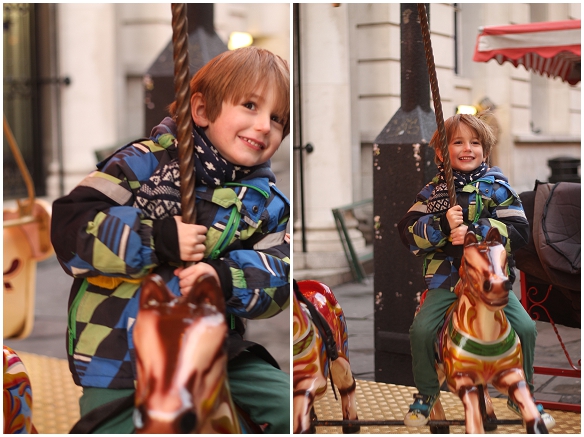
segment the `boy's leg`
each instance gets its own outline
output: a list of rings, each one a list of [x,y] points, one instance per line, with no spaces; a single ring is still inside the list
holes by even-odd
[[[536,325],[524,308],[513,292],[510,292],[509,298],[509,302],[504,310],[505,314],[511,325],[518,335],[520,339],[523,353],[523,367],[526,379],[532,394],[534,393],[533,378],[533,370],[535,349],[535,345],[537,334]]]
[[[265,433],[290,434],[290,379],[289,375],[271,365],[252,353],[246,351],[228,362],[228,378],[233,400],[248,413],[254,422],[259,424],[268,423]]]
[[[136,391],[133,389],[112,389],[85,387],[82,395],[79,400],[81,417],[98,407],[114,400],[131,395]],[[104,434],[124,434],[135,433],[133,421],[133,406],[112,418],[107,422],[102,424],[93,431],[93,433]]]
[[[409,331],[412,357],[412,367],[415,384],[420,393],[426,395],[434,395],[439,393],[440,386],[435,368],[435,363],[434,344],[439,327],[443,320],[448,307],[456,300],[456,295],[451,291],[444,289],[433,289],[428,291],[424,302],[420,310],[414,319]]]
[[[511,291],[509,301],[504,311],[510,323],[520,338],[523,354],[523,368],[529,388],[533,397],[534,393],[533,376],[534,372],[533,367],[534,363],[535,345],[537,335],[536,324],[525,310],[513,292]],[[545,411],[541,404],[537,404],[538,410],[539,411],[548,431],[555,427],[556,423],[553,417]],[[513,411],[520,416],[519,408],[508,398],[508,406]]]

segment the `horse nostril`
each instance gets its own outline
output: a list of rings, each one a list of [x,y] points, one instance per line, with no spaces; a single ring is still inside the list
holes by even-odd
[[[512,284],[510,280],[506,280],[503,284],[504,289],[507,291],[511,291],[512,289]]]
[[[186,411],[180,419],[179,426],[180,432],[185,434],[188,433],[192,433],[195,429],[197,422],[197,418],[196,414],[192,411]]]
[[[485,280],[483,284],[483,288],[485,292],[487,292],[491,291],[492,284],[490,280]]]

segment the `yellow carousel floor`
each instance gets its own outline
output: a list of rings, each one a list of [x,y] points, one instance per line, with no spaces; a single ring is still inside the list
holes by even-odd
[[[357,380],[357,406],[359,420],[377,421],[386,420],[402,421],[416,389],[412,387]],[[581,434],[581,418],[579,413],[549,410],[556,421],[556,427],[549,432],[552,434]],[[342,419],[340,400],[336,401],[330,387],[323,398],[316,402],[315,409],[319,421]],[[360,434],[430,434],[430,427],[409,428],[402,426],[361,426]],[[455,395],[444,391],[441,395],[441,400],[447,419],[452,420],[464,420],[464,410],[461,402]],[[506,406],[506,399],[492,399],[498,420],[508,419],[512,420],[518,418]],[[517,425],[499,425],[494,434],[512,434],[525,433],[524,427]],[[341,427],[320,427],[316,428],[318,434],[337,434],[342,433]],[[464,434],[464,426],[450,426],[450,432]]]
[[[81,395],[81,389],[73,384],[66,360],[59,359],[28,353],[18,352],[29,373],[33,392],[33,421],[40,434],[56,433],[61,434],[68,433],[79,417],[78,399]],[[411,387],[357,380],[357,397],[359,420],[402,420],[414,393],[415,389]],[[581,434],[581,422],[579,413],[550,410],[558,425],[550,432],[554,434]],[[316,403],[315,408],[319,420],[342,420],[340,401],[335,400],[332,391],[328,389],[324,397]],[[430,434],[429,427],[414,428],[410,429],[404,426],[361,426],[361,434],[391,433],[406,434]],[[447,419],[460,420],[464,418],[464,411],[460,400],[450,393],[444,392],[441,397]],[[498,419],[516,419],[517,417],[506,408],[506,401],[502,399],[492,399]],[[496,434],[513,434],[526,432],[521,426],[515,425],[498,427]],[[338,434],[342,432],[340,427],[317,427],[317,433],[328,434]],[[450,433],[464,433],[463,426],[451,426]]]

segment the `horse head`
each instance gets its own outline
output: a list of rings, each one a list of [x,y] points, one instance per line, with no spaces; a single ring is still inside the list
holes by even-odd
[[[468,232],[465,237],[464,246],[464,255],[461,262],[460,273],[461,280],[456,288],[456,292],[459,296],[463,293],[470,293],[475,299],[493,310],[499,309],[507,305],[512,284],[506,273],[508,268],[506,251],[502,243],[502,239],[498,229],[493,227],[488,232],[485,239],[479,243],[474,232]]]
[[[140,306],[135,324],[133,338],[135,345],[137,372],[136,406],[134,420],[138,433],[225,433],[238,432],[238,425],[226,380],[227,355],[225,349],[227,330],[224,313],[225,305],[216,280],[208,275],[200,278],[188,295],[177,297],[170,292],[159,275],[152,275],[144,280],[140,298]]]

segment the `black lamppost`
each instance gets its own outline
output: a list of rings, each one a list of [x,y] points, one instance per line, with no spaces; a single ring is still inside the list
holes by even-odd
[[[145,135],[149,135],[151,129],[159,123],[168,113],[166,108],[174,99],[174,68],[172,39],[148,69],[144,78],[145,96]],[[187,9],[188,33],[189,69],[191,76],[217,55],[228,50],[225,44],[214,31],[214,5],[203,3],[189,3]]]
[[[376,233],[374,248],[375,275],[374,280],[375,304],[375,381],[405,385],[414,385],[411,367],[411,358],[409,338],[409,330],[418,301],[418,296],[425,288],[421,273],[421,260],[408,253],[400,239],[397,228],[397,224],[412,204],[418,191],[436,174],[433,150],[427,145],[436,128],[435,116],[430,106],[430,89],[423,42],[416,4],[400,4],[401,18],[400,29],[401,39],[401,106],[375,140],[374,153],[374,210]]]

